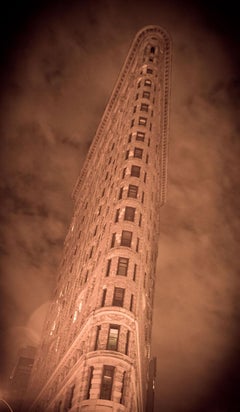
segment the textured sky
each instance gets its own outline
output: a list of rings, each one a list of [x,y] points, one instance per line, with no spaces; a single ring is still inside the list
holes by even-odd
[[[138,30],[149,23],[166,27],[173,41],[172,90],[171,94],[168,202],[161,210],[161,228],[155,297],[153,337],[153,354],[157,356],[156,412],[226,412],[239,411],[240,399],[237,393],[240,386],[239,370],[240,362],[239,326],[240,320],[240,286],[238,258],[239,217],[238,174],[239,150],[239,80],[236,56],[238,35],[236,13],[231,2],[224,6],[211,4],[211,9],[203,2],[170,1],[166,2],[108,1],[73,1],[41,3],[41,8],[36,1],[34,10],[18,2],[1,17],[2,82],[1,91],[1,181],[1,374],[3,387],[13,365],[17,350],[23,344],[37,343],[45,312],[57,274],[57,268],[72,213],[71,192],[132,40]]]

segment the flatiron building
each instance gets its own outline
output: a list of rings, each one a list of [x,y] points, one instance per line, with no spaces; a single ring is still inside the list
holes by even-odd
[[[169,36],[164,29],[157,26],[147,26],[137,33],[102,118],[82,169],[73,191],[74,212],[65,243],[57,280],[50,307],[43,330],[42,340],[35,361],[28,394],[30,411],[83,411],[152,412],[154,378],[151,354],[151,335],[154,291],[158,245],[160,208],[166,201],[169,107],[171,48]]]

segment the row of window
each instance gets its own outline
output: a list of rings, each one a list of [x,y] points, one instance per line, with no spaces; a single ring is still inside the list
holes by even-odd
[[[118,258],[118,263],[116,273],[116,275],[127,276],[128,272],[129,262],[129,258],[121,257]],[[108,277],[110,273],[112,261],[112,259],[108,259],[107,264],[106,273],[106,277]],[[133,278],[134,282],[136,279],[137,267],[136,263],[134,266],[133,274]]]
[[[112,302],[112,306],[123,307],[124,303],[125,289],[120,287],[114,287],[114,292]],[[104,289],[103,291],[102,298],[101,307],[104,307],[106,302],[107,289]],[[134,300],[134,296],[135,295],[131,294],[130,305],[129,310],[132,311],[133,309]]]
[[[103,365],[103,369],[102,376],[100,391],[100,399],[109,400],[111,400],[112,396],[112,389],[114,377],[115,369],[115,367],[110,365]],[[92,383],[94,368],[92,365],[89,372],[89,377],[87,393],[87,399],[91,398],[90,397],[90,391]],[[123,374],[122,389],[121,394],[120,403],[123,403],[123,394],[125,383],[125,371]]]
[[[108,350],[117,351],[118,349],[118,345],[120,333],[120,325],[112,324],[110,324],[109,329],[106,348]],[[95,342],[94,350],[98,350],[99,344],[99,337],[101,329],[101,325],[97,326]],[[127,356],[128,354],[130,336],[130,332],[128,329],[126,336],[126,337],[124,352]]]
[[[122,230],[121,238],[120,242],[120,246],[123,246],[131,248],[132,242],[132,238],[133,232],[125,230]],[[116,245],[116,233],[113,233],[112,236],[111,244],[111,248],[115,247]],[[137,253],[139,250],[139,245],[140,241],[137,237],[136,248]]]

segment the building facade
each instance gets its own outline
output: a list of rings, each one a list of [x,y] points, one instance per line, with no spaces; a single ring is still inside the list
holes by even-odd
[[[169,102],[169,78],[171,58],[171,46],[168,34],[159,26],[147,26],[136,35],[91,146],[86,160],[73,192],[74,214],[65,242],[63,256],[59,269],[59,274],[52,302],[43,331],[42,340],[34,366],[29,392],[32,396],[30,411],[89,411],[142,412],[148,411],[147,392],[153,397],[151,387],[153,380],[149,371],[153,303],[159,228],[159,210],[166,200]]]

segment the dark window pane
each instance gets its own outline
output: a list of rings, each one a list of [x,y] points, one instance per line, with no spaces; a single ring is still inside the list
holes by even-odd
[[[112,366],[106,365],[104,365],[103,370],[102,380],[101,384],[100,399],[112,400],[111,399],[112,386],[113,382],[114,370],[115,368]]]
[[[138,158],[142,159],[143,153],[143,149],[139,148],[136,148],[135,146],[134,151],[134,157],[137,158]]]
[[[120,256],[118,260],[117,275],[127,276],[128,268],[129,259],[127,258],[121,257]]]
[[[138,188],[138,186],[133,185],[129,185],[128,192],[128,197],[135,198],[137,198]]]
[[[125,211],[124,220],[133,221],[134,221],[135,213],[135,211],[136,209],[132,207],[128,207],[128,205],[125,209]]]
[[[132,232],[123,230],[122,232],[121,241],[121,246],[124,246],[131,247],[132,236]]]
[[[131,170],[131,176],[138,177],[140,177],[140,167],[135,165],[132,165]]]
[[[113,303],[112,304],[113,306],[117,306],[122,307],[123,305],[125,289],[116,287],[114,289]]]

